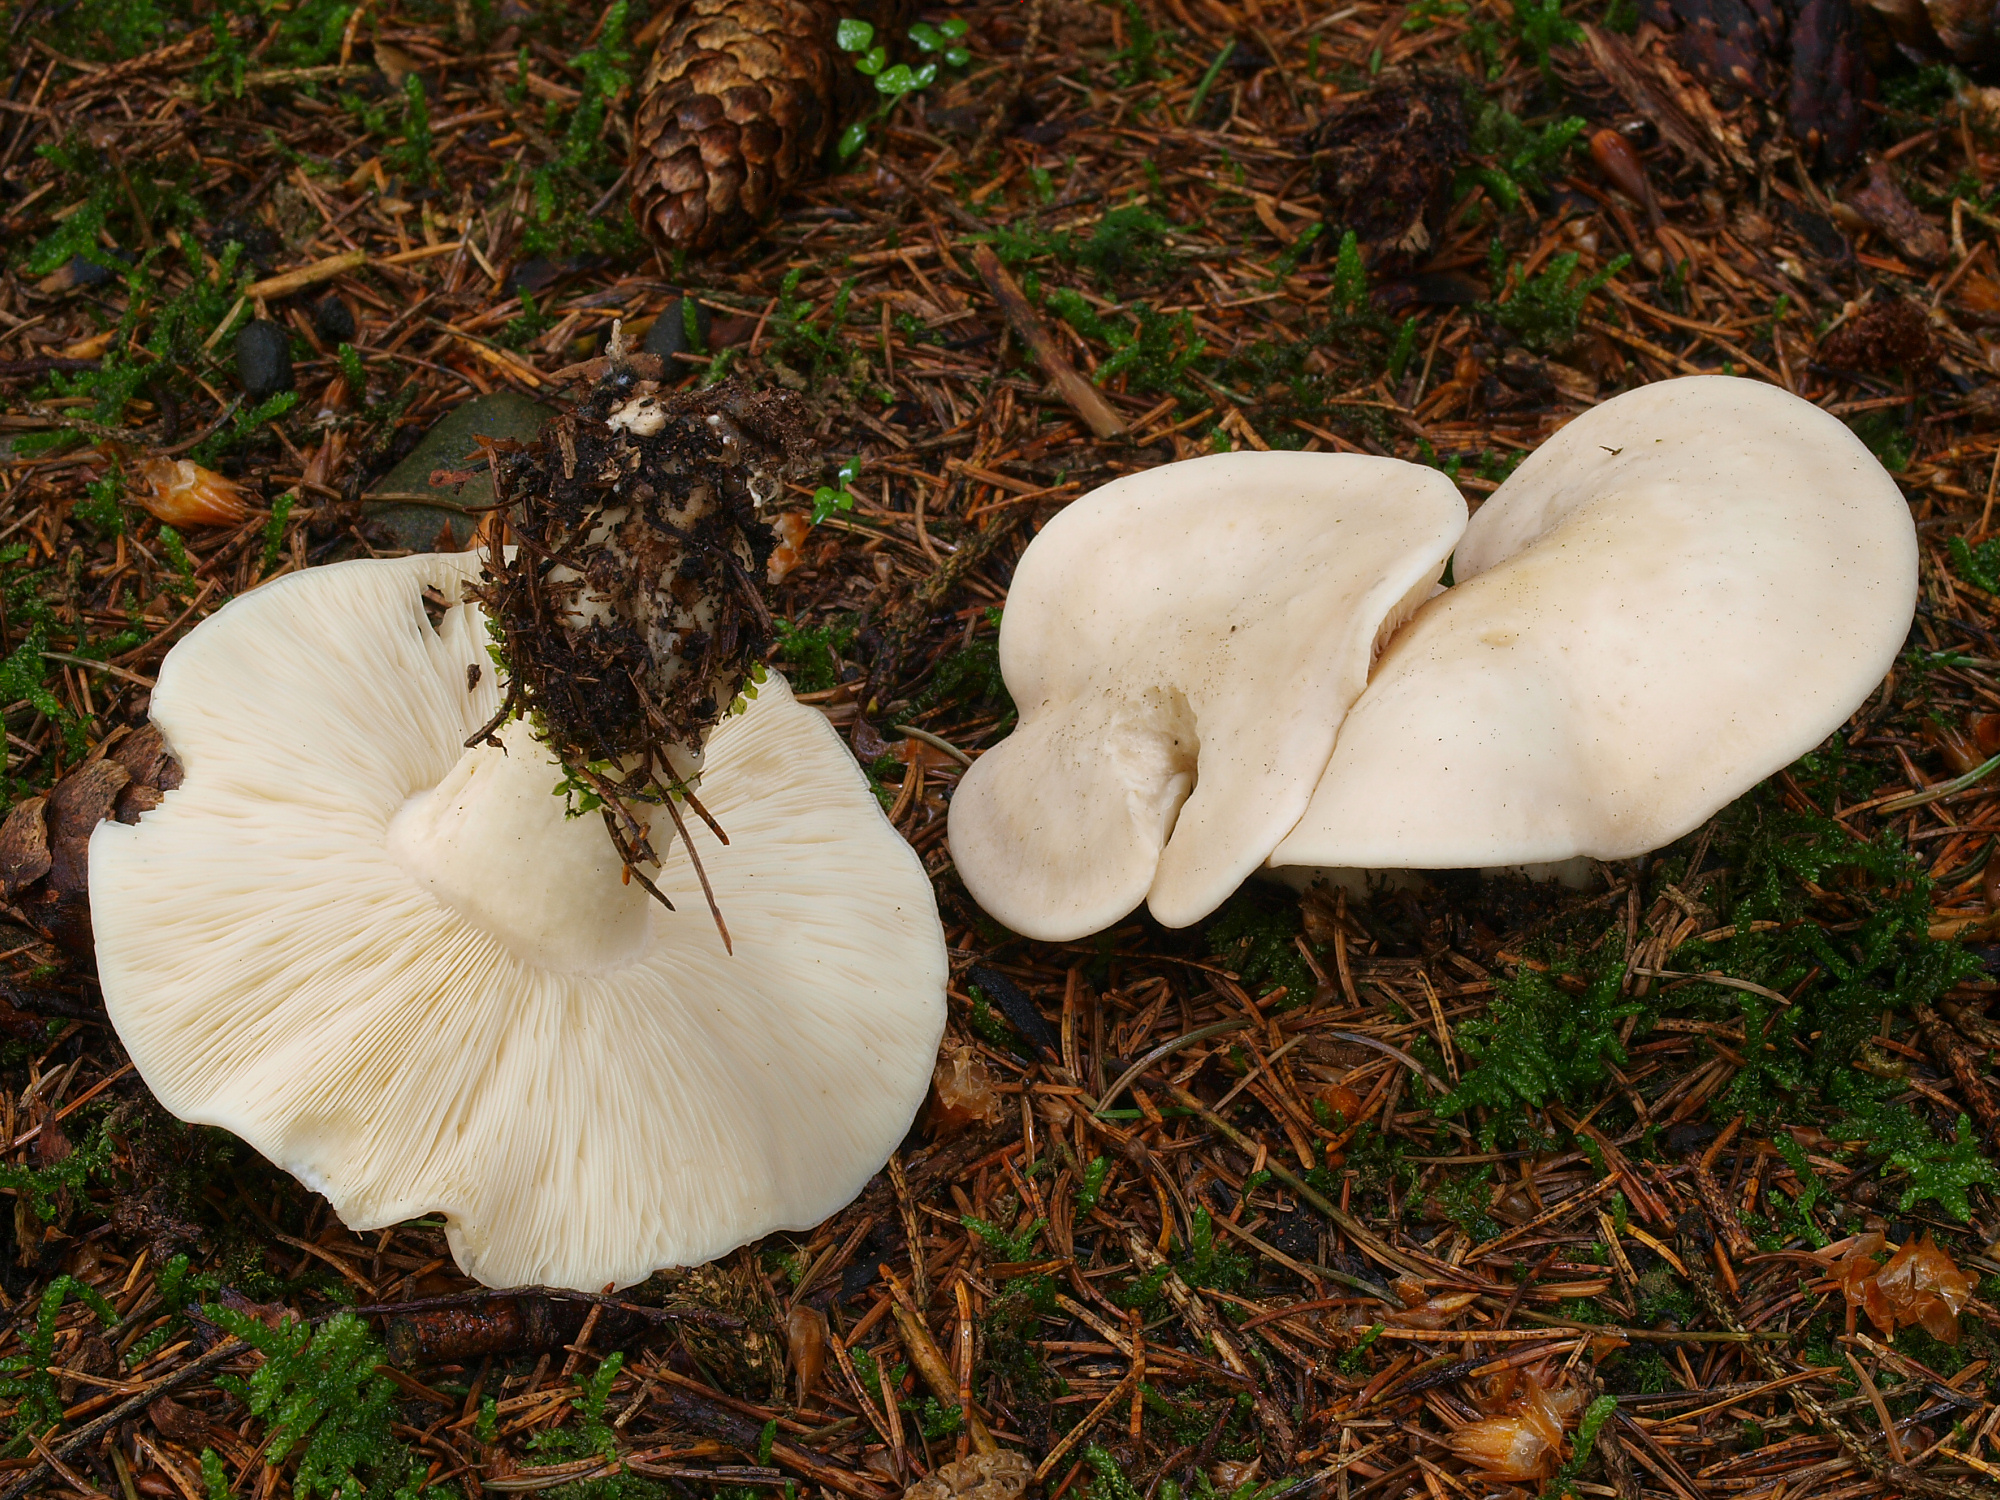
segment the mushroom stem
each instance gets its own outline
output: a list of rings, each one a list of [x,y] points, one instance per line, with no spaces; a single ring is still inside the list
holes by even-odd
[[[635,852],[628,835],[615,831],[609,844],[586,820],[567,817],[564,799],[553,793],[562,773],[524,719],[503,726],[498,749],[480,744],[466,751],[435,787],[410,796],[390,822],[387,845],[391,857],[438,901],[522,959],[570,972],[612,969],[632,960],[646,948],[648,895],[667,903],[644,872],[634,869],[637,890],[623,882],[621,865]],[[642,840],[646,827],[634,823]]]

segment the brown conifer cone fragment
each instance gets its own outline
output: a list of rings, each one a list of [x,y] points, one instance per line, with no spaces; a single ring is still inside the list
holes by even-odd
[[[107,818],[134,824],[141,813],[159,805],[165,792],[180,785],[181,769],[156,729],[148,725],[131,732],[118,731],[95,747],[85,761],[61,777],[47,795],[29,798],[16,805],[0,824],[0,899],[70,955],[87,955],[93,948],[88,899],[88,843],[97,824]]]
[[[835,29],[842,18],[868,19],[891,50],[914,12],[914,0],[678,0],[644,76],[636,112],[633,213],[643,233],[662,250],[700,251],[741,239],[771,212],[791,187],[815,173],[841,126],[872,97],[872,90],[835,45]]]

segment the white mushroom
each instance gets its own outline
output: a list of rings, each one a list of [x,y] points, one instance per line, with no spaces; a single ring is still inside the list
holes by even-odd
[[[1162,923],[1184,926],[1210,913],[1257,867],[1301,814],[1380,641],[1430,593],[1465,522],[1465,502],[1437,471],[1368,456],[1253,452],[1205,457],[1121,478],[1071,504],[1044,527],[1017,565],[999,638],[1001,670],[1022,716],[1017,730],[967,772],[952,802],[950,832],[954,862],[976,900],[1007,926],[1030,937],[1066,941],[1106,927],[1145,899]]]
[[[289,576],[235,600],[176,647],[162,667],[151,708],[186,778],[135,826],[106,822],[93,835],[89,865],[100,974],[108,1011],[147,1085],[175,1115],[230,1130],[327,1197],[350,1228],[363,1231],[438,1210],[460,1267],[485,1282],[598,1289],[713,1257],[770,1230],[811,1226],[848,1201],[894,1149],[923,1101],[943,1023],[946,956],[928,879],[820,714],[797,704],[776,677],[710,737],[701,795],[731,840],[700,851],[736,943],[728,957],[678,842],[654,878],[679,909],[669,912],[622,876],[598,816],[565,819],[559,767],[517,720],[498,749],[463,747],[499,703],[481,617],[465,604],[428,623],[424,586],[455,596],[479,565],[464,555],[345,563]]]
[[[1729,377],[1668,380],[1621,395],[1579,416],[1535,451],[1474,515],[1455,554],[1455,586],[1425,605],[1391,642],[1347,716],[1306,814],[1270,857],[1272,865],[1394,869],[1492,867],[1633,856],[1666,845],[1833,733],[1884,679],[1905,639],[1916,599],[1917,542],[1906,501],[1867,449],[1839,420],[1776,387]]]

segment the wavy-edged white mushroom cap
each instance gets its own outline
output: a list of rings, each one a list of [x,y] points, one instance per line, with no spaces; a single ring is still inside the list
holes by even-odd
[[[1455,586],[1425,605],[1383,652],[1368,689],[1351,708],[1307,813],[1271,856],[1272,866],[1460,868],[1634,856],[1669,843],[1834,732],[1884,679],[1905,639],[1916,601],[1917,545],[1907,502],[1868,450],[1841,421],[1779,388],[1735,377],[1686,377],[1629,391],[1577,417],[1530,455],[1473,516],[1455,556]]]
[[[1017,566],[1000,632],[1000,668],[1021,714],[1018,729],[965,774],[951,804],[950,840],[955,864],[978,903],[1013,930],[1043,940],[1069,940],[1106,927],[1145,900],[1162,923],[1184,927],[1211,912],[1254,870],[1302,813],[1349,703],[1361,692],[1378,642],[1428,594],[1465,523],[1465,502],[1439,472],[1394,460],[1355,455],[1249,452],[1204,457],[1121,478],[1077,500],[1043,527]]]
[[[849,1201],[900,1142],[925,1094],[944,1020],[945,947],[928,878],[820,713],[797,704],[777,677],[711,736],[701,796],[732,842],[695,835],[736,949],[726,954],[678,839],[655,880],[679,909],[668,912],[622,875],[599,816],[565,819],[558,766],[517,720],[499,748],[462,748],[500,702],[480,615],[461,604],[430,625],[421,592],[429,584],[455,598],[477,559],[452,555],[336,564],[279,579],[228,605],[169,653],[151,711],[184,771],[183,783],[134,826],[107,822],[93,834],[88,868],[100,974],[109,1015],[149,1088],[178,1117],[228,1129],[327,1197],[348,1227],[364,1231],[441,1210],[458,1265],[487,1284],[599,1289],[714,1257],[763,1233],[813,1225]]]

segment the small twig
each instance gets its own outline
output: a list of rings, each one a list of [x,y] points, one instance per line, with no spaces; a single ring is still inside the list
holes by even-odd
[[[71,1434],[60,1446],[49,1451],[55,1460],[64,1461],[84,1452],[120,1424],[137,1416],[154,1400],[246,1351],[247,1347],[230,1335],[192,1362],[140,1390],[121,1403]],[[47,1458],[28,1469],[16,1483],[0,1494],[0,1500],[19,1500],[54,1472]]]
[[[1128,426],[1090,382],[1081,376],[1055,343],[1043,321],[989,245],[974,245],[970,253],[974,266],[1013,327],[1065,399],[1101,441],[1124,435]]]
[[[684,821],[674,798],[670,794],[663,803],[674,824],[690,863],[697,877],[718,932],[725,946],[725,951],[733,955],[733,943],[699,854],[688,837]]]

